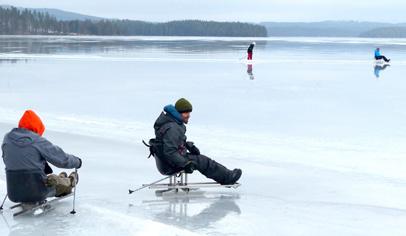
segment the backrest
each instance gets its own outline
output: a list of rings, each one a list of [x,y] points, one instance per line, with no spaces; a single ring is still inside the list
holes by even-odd
[[[45,200],[50,191],[48,187],[45,185],[45,181],[43,177],[43,172],[40,170],[6,170],[6,174],[7,186],[8,197],[11,201],[16,202],[28,203],[39,202]]]
[[[163,149],[162,142],[162,135],[167,131],[161,131],[164,130],[162,129],[167,130],[169,127],[169,125],[165,125],[159,130],[162,130],[158,132],[160,137],[154,139],[154,138],[149,140],[149,144],[146,144],[143,140],[143,142],[145,146],[149,147],[150,153],[150,157],[151,155],[154,157],[158,171],[163,175],[172,175],[177,172],[165,159],[162,149]]]
[[[158,171],[163,175],[172,175],[178,172],[178,171],[173,168],[167,163],[163,160],[161,160],[161,158],[156,155],[154,155],[155,160]]]

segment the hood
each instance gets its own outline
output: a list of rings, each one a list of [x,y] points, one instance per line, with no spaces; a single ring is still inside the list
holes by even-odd
[[[183,124],[183,120],[181,115],[177,110],[175,106],[171,105],[168,105],[164,107],[164,111],[171,117],[179,124]]]
[[[165,124],[169,123],[171,122],[179,124],[177,125],[182,125],[183,123],[181,116],[181,114],[176,110],[175,106],[171,105],[168,105],[164,107],[164,112],[161,113],[161,114],[156,121],[154,125],[154,129],[157,130]]]
[[[34,132],[40,136],[42,136],[45,130],[45,127],[40,118],[35,112],[31,110],[26,110],[19,122],[19,126],[17,127],[29,130],[33,132]]]
[[[13,128],[5,137],[5,142],[9,141],[19,146],[25,146],[30,145],[36,141],[39,137],[39,135],[33,132],[26,129],[20,128]]]

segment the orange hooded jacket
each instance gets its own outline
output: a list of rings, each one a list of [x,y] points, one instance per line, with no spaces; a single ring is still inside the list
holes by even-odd
[[[45,127],[40,118],[35,112],[31,110],[26,110],[19,122],[19,128],[23,128],[31,131],[36,133],[40,136],[42,136],[45,130]]]

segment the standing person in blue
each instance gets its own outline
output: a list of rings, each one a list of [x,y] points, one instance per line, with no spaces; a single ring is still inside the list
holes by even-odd
[[[375,58],[376,60],[380,60],[382,59],[386,62],[390,62],[390,59],[389,59],[383,55],[381,55],[380,48],[376,48],[375,53]]]
[[[190,102],[183,98],[182,98],[177,101],[175,105],[168,105],[164,107],[164,110],[157,119],[154,125],[154,128],[156,137],[153,146],[155,151],[154,155],[163,163],[165,171],[164,172],[169,175],[179,172],[183,170],[187,173],[191,173],[196,169],[208,178],[212,179],[223,185],[231,185],[236,183],[240,178],[242,174],[241,169],[229,170],[224,166],[206,156],[201,154],[199,150],[194,144],[193,142],[187,141],[185,123],[187,125],[192,111],[192,106]]]

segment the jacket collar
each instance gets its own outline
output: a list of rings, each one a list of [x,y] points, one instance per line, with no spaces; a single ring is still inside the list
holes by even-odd
[[[183,124],[183,121],[180,113],[176,110],[175,106],[171,105],[168,105],[164,107],[164,111],[171,117],[179,124]]]

